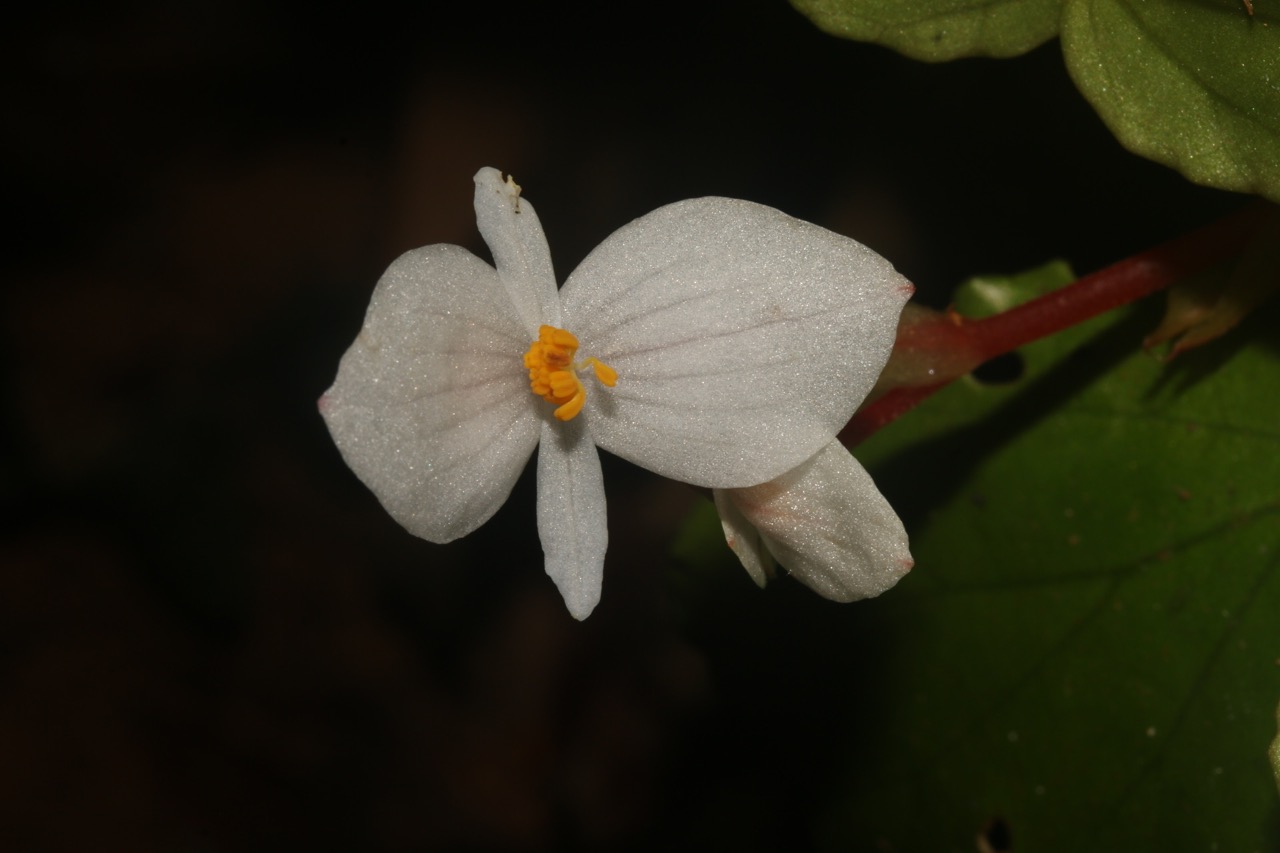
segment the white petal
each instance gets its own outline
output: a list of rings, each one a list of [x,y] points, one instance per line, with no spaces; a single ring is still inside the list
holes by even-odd
[[[510,179],[504,180],[497,169],[485,166],[474,177],[476,187],[474,199],[478,227],[493,256],[498,273],[523,324],[529,342],[537,339],[539,326],[544,323],[560,327],[559,299],[548,246],[542,227],[533,206],[520,196],[520,189]]]
[[[844,426],[883,368],[894,340],[898,316],[912,288],[884,259],[855,241],[761,205],[731,199],[703,198],[668,205],[626,226],[605,240],[572,275],[561,292],[564,326],[581,340],[580,357],[595,356],[618,371],[617,387],[587,394],[592,437],[600,447],[667,476],[705,486],[739,487],[757,484],[790,470],[820,450]]]
[[[522,364],[527,338],[492,267],[459,247],[436,244],[404,254],[387,269],[374,291],[361,332],[342,359],[336,381],[320,402],[321,411],[345,461],[399,523],[416,535],[435,542],[448,542],[477,528],[503,504],[538,440],[540,424]]]
[[[876,596],[893,586],[913,565],[904,526],[865,470],[840,443],[833,441],[811,460],[775,480],[751,488],[728,490],[728,498],[747,520],[756,527],[770,552],[791,574],[824,597],[837,601],[850,601]]]
[[[558,588],[572,617],[581,620],[590,615],[600,598],[607,538],[605,493],[599,455],[580,417],[565,423],[548,420],[543,426],[538,456],[537,477],[538,492],[537,509],[538,529],[545,557],[545,569]]]
[[[759,587],[764,588],[769,580],[775,575],[776,561],[768,550],[757,528],[747,520],[732,501],[730,490],[714,489],[713,494],[714,504],[719,514],[727,544],[737,556],[751,578]]]

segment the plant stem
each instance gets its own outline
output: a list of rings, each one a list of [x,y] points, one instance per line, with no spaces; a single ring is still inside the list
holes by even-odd
[[[1205,227],[1087,275],[1062,288],[990,317],[970,320],[949,311],[931,320],[902,326],[894,349],[936,353],[938,362],[958,365],[940,377],[941,381],[893,388],[858,411],[838,437],[851,448],[956,378],[985,361],[1147,296],[1237,255],[1247,246],[1268,211],[1265,205],[1255,205]]]

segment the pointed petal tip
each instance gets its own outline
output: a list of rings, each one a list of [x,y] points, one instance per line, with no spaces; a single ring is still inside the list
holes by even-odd
[[[598,602],[597,600],[589,603],[577,602],[576,603],[566,599],[565,604],[571,616],[577,621],[581,622],[586,620],[594,610]]]
[[[581,583],[573,583],[568,577],[553,575],[551,578],[554,582],[568,612],[577,622],[585,621],[594,611],[600,602],[601,594],[601,588],[598,573],[595,582]]]

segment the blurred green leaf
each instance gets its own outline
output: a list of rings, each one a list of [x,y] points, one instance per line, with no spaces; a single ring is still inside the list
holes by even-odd
[[[1029,300],[1056,290],[1074,281],[1076,277],[1070,266],[1065,261],[1055,260],[1017,275],[1016,284],[1007,276],[975,276],[967,280],[954,295],[950,306],[964,317],[976,319],[998,314]]]
[[[874,42],[893,48],[908,56],[925,61],[943,61],[966,56],[1010,57],[1021,54],[1054,37],[1058,32],[1062,0],[924,0],[908,3],[886,3],[881,0],[792,0],[793,6],[827,32],[849,39]]]
[[[1137,351],[1142,334],[1158,320],[1158,304],[1101,318],[1025,348],[1025,375],[1011,384],[991,388],[968,378],[955,383],[857,450],[908,524],[917,564],[905,581],[877,602],[876,618],[894,623],[893,665],[866,700],[884,704],[873,763],[859,742],[842,791],[825,824],[830,849],[973,850],[975,837],[994,821],[1010,832],[1015,850],[1280,850],[1280,805],[1262,747],[1275,735],[1275,697],[1280,690],[1280,468],[1280,362],[1274,333],[1280,312],[1253,318],[1237,332],[1165,366]],[[967,287],[955,301],[1003,307],[1043,290],[1045,269],[1030,277]]]
[[[1256,16],[1248,16],[1242,1],[1170,2],[1166,0],[1070,0],[1063,9],[1062,38],[1066,64],[1080,89],[1122,143],[1132,151],[1177,169],[1194,182],[1280,200],[1280,17],[1274,4],[1255,3]]]

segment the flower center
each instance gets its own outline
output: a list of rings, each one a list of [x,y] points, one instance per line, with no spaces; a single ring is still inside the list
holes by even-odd
[[[572,360],[580,343],[571,332],[548,325],[542,325],[539,330],[539,339],[531,344],[522,361],[528,370],[532,393],[558,406],[554,413],[557,420],[568,421],[578,415],[585,403],[586,391],[576,372],[590,366],[599,382],[608,387],[613,387],[617,380],[617,372],[594,357],[589,357],[576,363]]]

